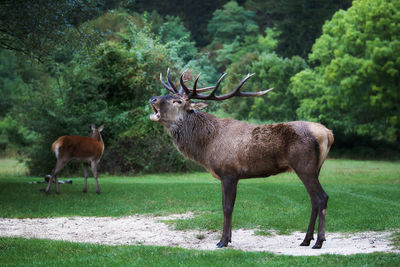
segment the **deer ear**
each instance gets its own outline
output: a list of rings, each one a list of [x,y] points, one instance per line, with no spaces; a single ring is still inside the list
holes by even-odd
[[[91,130],[94,131],[95,131],[95,124],[93,122],[91,125]]]
[[[101,132],[102,132],[104,128],[104,124],[100,126],[99,125],[98,131]]]
[[[194,103],[190,103],[190,109],[193,110],[200,110],[206,108],[209,104],[202,102],[198,102]]]

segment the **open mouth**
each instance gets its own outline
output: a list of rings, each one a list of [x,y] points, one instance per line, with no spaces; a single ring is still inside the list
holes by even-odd
[[[157,110],[153,104],[151,104],[151,106],[153,110],[154,113],[150,115],[150,119],[153,121],[159,121],[160,118],[160,114],[158,110]]]

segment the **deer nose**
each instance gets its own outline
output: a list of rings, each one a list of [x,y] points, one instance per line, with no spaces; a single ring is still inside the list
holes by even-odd
[[[153,97],[149,99],[150,104],[155,104],[158,100],[158,98],[157,97]]]

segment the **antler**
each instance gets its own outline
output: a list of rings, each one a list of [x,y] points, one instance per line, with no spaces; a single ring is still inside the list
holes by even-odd
[[[175,94],[175,93],[179,93],[178,92],[176,89],[175,85],[171,82],[169,72],[169,67],[167,70],[167,83],[164,82],[162,75],[162,73],[160,73],[160,80],[162,84],[166,89]]]
[[[191,89],[186,86],[183,77],[187,70],[182,73],[180,77],[180,87],[179,92],[176,87],[170,79],[169,69],[168,67],[167,74],[167,83],[164,82],[161,72],[160,74],[160,80],[164,87],[168,90],[174,94],[179,94],[183,95],[185,93],[188,97],[190,99],[212,100],[221,101],[235,96],[242,97],[260,96],[265,94],[274,89],[272,88],[263,91],[253,92],[240,92],[240,89],[247,80],[255,74],[248,74],[245,78],[241,80],[235,89],[229,93],[221,96],[216,96],[215,94],[220,84],[226,75],[226,72],[220,77],[215,86],[201,88],[197,88],[197,84],[200,76],[200,74],[198,74],[194,82],[193,88]],[[213,90],[207,95],[197,94],[209,90]]]
[[[272,88],[266,90],[255,92],[240,92],[240,89],[247,80],[255,74],[247,74],[247,75],[244,79],[240,81],[238,85],[234,90],[227,94],[220,96],[216,96],[215,94],[220,84],[226,75],[226,73],[224,73],[219,79],[215,87],[208,87],[209,89],[213,89],[210,94],[206,95],[197,94],[198,90],[196,89],[196,85],[200,75],[198,75],[195,81],[193,90],[191,92],[187,90],[185,90],[185,87],[183,83],[182,76],[181,77],[181,87],[183,88],[190,99],[194,99],[211,100],[221,101],[230,98],[234,96],[245,97],[256,96],[260,96],[265,94],[274,89]]]
[[[181,94],[185,93],[188,95],[192,93],[193,91],[202,92],[208,91],[215,88],[215,86],[200,88],[196,88],[197,84],[200,74],[196,77],[196,79],[194,83],[194,87],[191,89],[186,87],[184,83],[183,77],[187,70],[185,70],[182,74],[180,78],[180,87],[179,92],[176,88],[176,87],[170,79],[169,71],[168,67],[167,74],[167,83],[164,82],[163,77],[161,72],[160,75],[160,80],[162,84],[166,89],[174,94],[179,93],[177,94]]]

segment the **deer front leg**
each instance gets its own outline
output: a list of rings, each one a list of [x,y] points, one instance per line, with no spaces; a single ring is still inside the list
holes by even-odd
[[[221,179],[222,183],[222,203],[224,215],[223,233],[221,239],[217,245],[218,248],[227,247],[229,242],[231,242],[232,220],[232,215],[236,198],[237,186],[238,181],[234,177],[228,176]]]
[[[84,169],[84,181],[83,192],[86,193],[87,191],[87,186],[88,170],[88,166],[85,162],[83,165]]]

